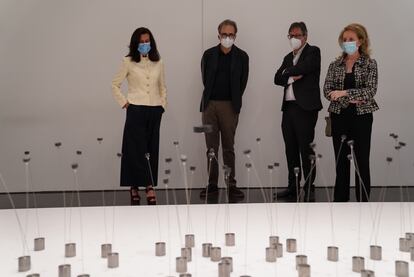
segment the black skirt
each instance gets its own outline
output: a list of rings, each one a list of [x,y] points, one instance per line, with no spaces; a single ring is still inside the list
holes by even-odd
[[[134,105],[130,104],[127,109],[126,118],[123,136],[121,166],[121,178],[120,182],[121,186],[129,186],[146,187],[150,185],[157,186],[158,172],[159,146],[159,138],[161,118],[164,110],[161,106],[148,106]]]

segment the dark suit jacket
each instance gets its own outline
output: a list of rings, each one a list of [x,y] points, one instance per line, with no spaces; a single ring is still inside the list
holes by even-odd
[[[242,96],[245,90],[247,84],[249,69],[249,58],[246,52],[233,45],[230,53],[231,55],[231,74],[230,78],[232,105],[235,112],[239,114],[242,104]],[[207,107],[214,85],[218,63],[219,52],[220,51],[220,45],[208,49],[204,53],[201,62],[201,66],[202,80],[204,85],[204,89],[200,107],[201,113]]]
[[[306,44],[296,65],[293,65],[293,54],[292,52],[285,56],[282,65],[277,71],[274,78],[274,83],[277,85],[284,86],[284,94],[282,106],[282,111],[284,110],[286,102],[285,99],[286,90],[288,86],[288,77],[302,75],[303,77],[292,84],[295,98],[298,105],[305,110],[309,111],[316,110],[318,111],[322,109],[322,106],[320,94],[320,75],[321,61],[320,48]]]

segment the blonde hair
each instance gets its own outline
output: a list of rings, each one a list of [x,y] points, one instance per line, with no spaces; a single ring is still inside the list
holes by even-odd
[[[362,25],[357,23],[352,23],[345,27],[344,28],[340,33],[338,40],[339,45],[342,46],[343,40],[343,35],[346,31],[350,31],[354,32],[357,36],[361,44],[359,48],[359,52],[361,55],[365,55],[369,57],[370,57],[371,51],[370,46],[370,42],[366,28]]]

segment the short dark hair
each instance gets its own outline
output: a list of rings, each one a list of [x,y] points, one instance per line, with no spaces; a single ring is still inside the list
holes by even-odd
[[[300,28],[303,34],[303,35],[307,35],[308,31],[307,30],[306,24],[303,22],[295,22],[291,24],[288,31],[289,31],[289,34],[293,29],[298,28]]]
[[[223,21],[218,25],[218,32],[219,34],[223,26],[228,25],[232,26],[235,30],[235,32],[236,34],[238,30],[236,22],[232,20],[228,19],[227,19]]]
[[[154,37],[149,29],[144,27],[139,27],[141,28],[136,29],[132,35],[131,38],[129,48],[129,52],[127,56],[137,63],[140,62],[141,56],[138,50],[138,46],[140,41],[141,35],[146,34],[148,34],[150,38],[150,42],[151,48],[150,52],[148,54],[148,58],[152,61],[159,61],[160,57]]]

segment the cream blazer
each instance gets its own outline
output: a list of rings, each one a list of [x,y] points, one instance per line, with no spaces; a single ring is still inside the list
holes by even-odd
[[[121,107],[122,107],[128,102],[135,105],[157,106],[161,106],[165,109],[167,104],[167,100],[166,98],[167,92],[165,84],[164,67],[162,60],[155,62],[150,61],[147,57],[141,57],[141,61],[138,63],[132,61],[130,57],[125,57],[119,70],[112,80],[112,92],[114,97]],[[121,85],[126,78],[128,85],[128,91],[126,95],[123,94],[121,90]]]

